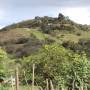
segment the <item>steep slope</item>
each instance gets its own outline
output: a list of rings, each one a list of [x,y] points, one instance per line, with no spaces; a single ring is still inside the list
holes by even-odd
[[[35,51],[36,52],[42,45],[46,43],[48,44],[50,40],[46,35],[39,31],[35,29],[21,28],[15,28],[17,29],[12,29],[4,31],[1,31],[0,34],[0,46],[4,48],[8,53],[12,54],[17,57],[20,57],[29,55]],[[51,42],[54,42],[54,40],[51,40]]]
[[[57,18],[47,17],[49,16],[41,17],[35,17],[35,19],[25,21],[7,26],[4,28],[0,30],[0,46],[6,50],[9,53],[15,56],[16,57],[20,57],[29,55],[36,52],[39,48],[45,44],[50,44],[55,42],[61,44],[65,47],[70,49],[76,51],[80,50],[80,52],[83,51],[88,51],[87,55],[89,54],[90,56],[90,50],[89,52],[90,44],[90,26],[85,25],[81,25],[76,23],[72,21],[67,17],[61,14],[59,14]],[[80,43],[84,43],[83,45]],[[87,43],[84,42],[86,41]],[[86,48],[88,49],[83,49]],[[77,45],[77,49],[76,47]]]

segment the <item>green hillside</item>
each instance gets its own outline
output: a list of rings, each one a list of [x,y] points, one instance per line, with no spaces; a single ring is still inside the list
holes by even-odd
[[[19,79],[20,90],[32,90],[82,90],[90,90],[90,26],[78,24],[68,18],[60,13],[57,17],[47,17],[49,16],[41,17],[35,17],[35,19],[23,21],[18,23],[7,26],[0,30],[0,90],[8,90],[12,88],[12,84],[11,86],[10,81],[9,79],[9,82],[4,83],[4,79],[5,80],[7,81],[10,77],[11,80],[12,77],[15,78],[17,77],[17,81]],[[35,89],[31,88],[32,83],[36,86]],[[13,84],[14,88],[16,88],[15,84],[14,86]]]
[[[30,54],[34,51],[37,51],[42,45],[46,44],[55,43],[55,42],[61,44],[66,43],[69,41],[70,43],[67,44],[70,44],[69,46],[67,46],[70,50],[72,47],[72,51],[74,48],[76,52],[79,49],[80,51],[85,51],[89,54],[88,47],[89,49],[90,45],[88,45],[88,43],[90,44],[90,26],[86,25],[84,25],[78,24],[72,21],[67,17],[60,13],[57,18],[49,17],[48,16],[42,17],[35,17],[35,19],[23,21],[18,23],[7,26],[5,28],[1,29],[0,34],[0,46],[4,48],[8,53],[11,53],[16,56],[20,56],[26,55],[26,56]],[[83,48],[81,44],[82,43],[86,45],[83,46]],[[76,46],[75,44],[79,44],[77,45],[78,49],[75,46]],[[71,42],[72,44],[73,42],[73,45],[71,45]],[[80,49],[82,48],[82,50],[80,50]],[[86,44],[85,43],[86,41]]]

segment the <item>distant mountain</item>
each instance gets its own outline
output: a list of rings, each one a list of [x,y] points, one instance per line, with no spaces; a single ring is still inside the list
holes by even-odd
[[[78,24],[71,20],[67,17],[60,13],[57,18],[49,17],[48,16],[40,17],[36,16],[35,19],[28,20],[24,21],[14,24],[7,26],[0,30],[0,46],[6,50],[9,53],[15,56],[16,57],[28,56],[29,55],[36,52],[37,50],[45,44],[57,43],[61,44],[65,47],[77,52],[77,51],[80,52],[85,51],[89,57],[90,55],[90,49],[89,51],[90,45],[90,26],[86,25],[84,25]]]

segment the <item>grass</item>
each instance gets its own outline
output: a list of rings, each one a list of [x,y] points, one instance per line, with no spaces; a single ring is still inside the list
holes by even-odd
[[[77,31],[74,33],[65,33],[59,32],[55,37],[58,39],[56,40],[61,40],[62,42],[65,41],[72,41],[76,43],[81,39],[90,39],[90,31]],[[80,35],[77,35],[77,33],[80,33]]]
[[[36,30],[32,30],[31,33],[36,36],[37,39],[41,40],[45,40],[45,35],[41,32]]]
[[[19,87],[20,90],[32,90],[32,88],[28,86],[21,86]],[[12,88],[11,87],[0,87],[0,90],[12,90]],[[34,87],[34,90],[42,90],[40,88],[36,86]],[[15,87],[14,87],[15,88]],[[15,90],[15,89],[14,90]]]
[[[32,34],[38,39],[41,40],[45,40],[46,36],[45,38],[45,34],[39,31],[37,30],[39,29],[33,29],[23,28],[25,29],[21,28],[25,31],[23,32],[26,33],[26,36],[28,32],[29,36]]]
[[[35,29],[23,28],[15,28],[17,29],[7,31],[5,32],[1,32],[0,35],[1,41],[5,41],[17,39],[21,37],[30,38],[31,36],[29,35],[33,34],[37,39],[41,40],[45,40],[45,38],[48,38],[60,43],[62,43],[64,41],[72,41],[77,43],[79,40],[80,39],[84,38],[82,39],[88,39],[89,38],[90,40],[90,31],[88,31],[76,30],[76,31],[72,33],[63,31],[57,31],[59,32],[55,35],[57,36],[53,36],[49,34],[42,33],[42,32],[37,29],[39,28]],[[76,35],[79,33],[80,33],[80,35]]]

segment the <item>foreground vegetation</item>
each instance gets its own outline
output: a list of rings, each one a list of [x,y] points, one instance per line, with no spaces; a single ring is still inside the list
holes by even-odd
[[[22,90],[32,90],[31,86],[22,85],[24,86],[20,86],[19,89]],[[12,87],[10,86],[2,86],[1,85],[0,90],[12,90]],[[38,87],[34,87],[34,90],[40,90]],[[15,86],[14,85],[14,90],[15,90]]]
[[[11,60],[10,58],[6,57],[7,56],[6,53],[1,50],[0,55],[1,56],[0,59],[2,63],[0,63],[0,73],[3,78],[3,74],[5,78],[8,76],[13,75],[15,74],[11,72],[11,70],[15,70],[15,66],[16,68],[17,64],[20,70],[19,77],[20,75],[20,81],[23,85],[27,84],[26,81],[32,81],[32,64],[35,64],[35,85],[37,85],[43,87],[43,90],[46,86],[46,79],[48,79],[48,81],[52,80],[54,87],[55,88],[59,87],[60,90],[89,90],[90,88],[89,83],[90,85],[90,79],[89,81],[90,75],[90,62],[86,57],[85,53],[80,54],[80,55],[69,50],[57,44],[53,44],[51,45],[46,45],[42,47],[43,48],[39,50],[38,53],[33,54],[27,57],[24,57],[18,60]],[[9,73],[6,72],[8,71]],[[8,58],[8,60],[6,59]],[[16,63],[16,67],[15,65]],[[24,73],[25,71],[25,75]],[[9,66],[10,65],[12,66]],[[30,82],[29,83],[30,85]]]

